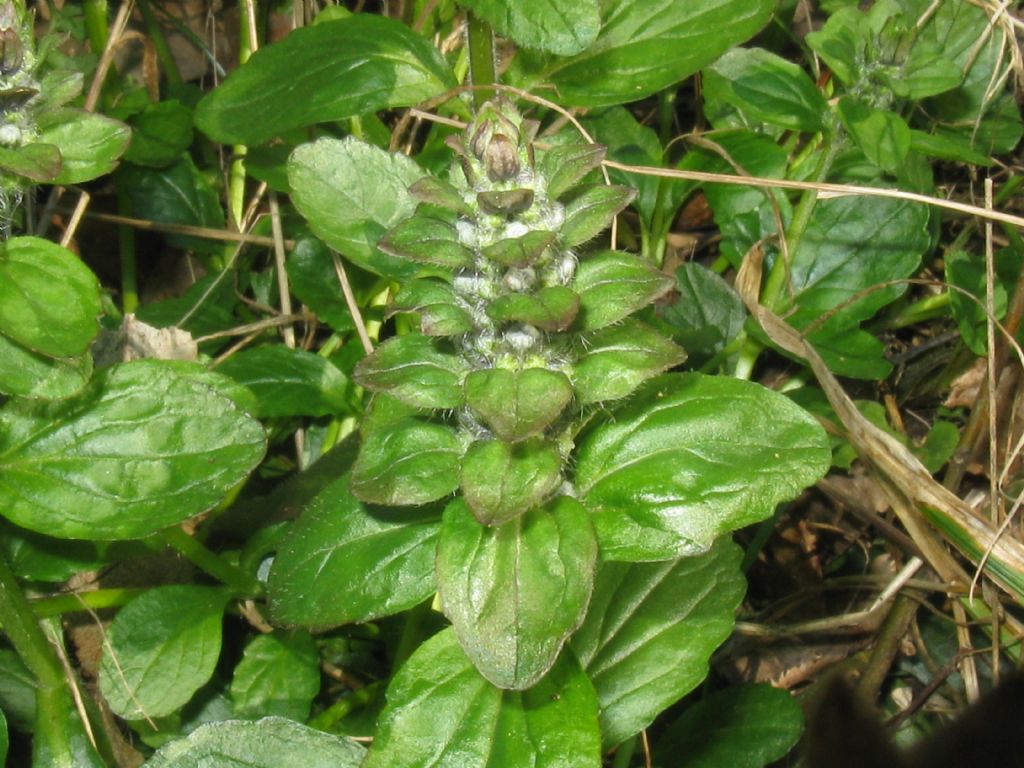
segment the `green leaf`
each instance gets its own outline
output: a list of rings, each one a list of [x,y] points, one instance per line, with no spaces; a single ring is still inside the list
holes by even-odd
[[[70,251],[54,243],[35,237],[16,237],[0,245],[0,334],[34,351],[50,357],[69,357],[83,354],[99,331],[98,318],[101,312],[99,283],[95,275]]]
[[[537,508],[498,528],[480,525],[462,500],[453,501],[445,511],[438,546],[437,574],[440,599],[465,651],[482,675],[499,687],[522,690],[532,687],[553,666],[567,637],[582,623],[590,597],[597,557],[597,543],[587,512],[574,498],[560,497],[545,508]]]
[[[546,499],[558,486],[561,480],[562,459],[554,443],[535,438],[527,441],[511,444],[498,440],[482,440],[472,443],[463,458],[460,481],[465,500],[475,516],[483,525],[500,525],[520,516]]]
[[[669,374],[653,380],[608,422],[597,425],[577,440],[576,484],[585,505],[593,511],[603,557],[610,559],[653,560],[705,552],[718,535],[769,517],[778,503],[792,498],[828,470],[832,453],[821,424],[787,398],[747,381],[694,374]]]
[[[94,736],[83,724],[79,707],[72,697],[69,686],[51,687],[40,686],[35,697],[36,710],[34,726],[32,730],[32,766],[46,766],[50,768],[106,768],[109,764],[97,754]]]
[[[378,248],[385,253],[394,257],[409,259],[416,262],[456,269],[472,267],[474,262],[474,256],[472,251],[459,243],[454,224],[454,217],[448,216],[442,217],[419,212],[417,214],[405,219],[389,231],[378,243]]]
[[[598,0],[545,0],[528,4],[523,4],[514,0],[459,0],[459,4],[470,9],[477,16],[491,25],[496,33],[511,40],[522,47],[538,49],[562,56],[577,54],[589,47],[597,37],[600,27]]]
[[[962,251],[954,251],[945,255],[945,280],[956,289],[949,292],[950,306],[964,344],[976,355],[984,356],[987,347],[986,282],[986,268],[983,259]],[[992,299],[995,318],[1000,319],[1004,316],[1007,308],[1008,287],[1012,286],[1020,266],[1007,251],[1000,251],[995,258],[996,277]]]
[[[135,115],[130,119],[131,129],[131,143],[124,157],[128,162],[153,167],[164,167],[174,162],[191,146],[193,139],[193,111],[178,100],[170,99],[147,104],[141,113]]]
[[[40,116],[38,141],[58,147],[61,163],[59,174],[51,178],[53,183],[66,185],[86,182],[108,173],[114,169],[127,148],[133,136],[127,125],[99,114],[76,109],[62,109]]]
[[[341,140],[325,138],[297,147],[288,161],[288,177],[294,205],[308,221],[315,234],[354,263],[374,273],[401,280],[411,277],[422,268],[417,264],[380,252],[375,246],[387,230],[412,214],[417,204],[408,192],[409,186],[422,177],[423,171],[413,160],[401,154],[392,154],[351,137]]]
[[[785,757],[796,743],[803,730],[803,716],[800,704],[788,691],[763,684],[733,686],[712,694],[687,709],[684,714],[668,726],[656,745],[655,760],[670,766],[677,755],[686,755],[686,768],[761,768]]]
[[[545,331],[555,332],[567,329],[576,317],[579,308],[580,298],[575,291],[564,286],[547,286],[532,294],[516,293],[509,293],[490,302],[486,310],[488,316],[501,323],[510,322],[519,322],[528,324]]]
[[[417,505],[437,500],[454,492],[459,486],[458,472],[463,449],[455,432],[448,427],[409,418],[392,424],[386,429],[372,431],[365,436],[356,462],[353,467],[350,488],[356,496],[367,502],[388,505]]]
[[[486,259],[508,267],[522,267],[530,265],[539,259],[555,239],[555,233],[541,230],[534,230],[520,237],[503,239],[481,249],[481,253]]]
[[[350,385],[344,374],[327,359],[301,349],[294,349],[278,344],[241,350],[224,361],[216,370],[250,389],[256,397],[257,407],[255,415],[261,418],[287,416],[324,416],[349,412],[348,399]]]
[[[786,321],[801,330],[825,315],[829,318],[811,338],[816,344],[818,333],[828,336],[870,317],[905,291],[905,284],[887,285],[894,281],[901,281],[913,274],[931,243],[927,228],[928,210],[921,205],[901,200],[852,196],[819,201],[812,212],[810,221],[795,253],[791,255],[789,281],[794,293],[792,299],[778,302],[775,311],[790,312]]]
[[[653,302],[672,289],[674,281],[637,256],[617,251],[604,251],[583,260],[577,270],[573,287],[580,297],[580,310],[575,329],[581,331],[592,331],[611,325]]]
[[[574,366],[573,383],[577,399],[582,405],[625,397],[634,391],[642,382],[682,362],[687,358],[684,350],[649,326],[631,317],[617,325],[604,329],[586,337],[584,344],[585,351]]]
[[[462,383],[468,364],[455,354],[439,350],[433,338],[410,332],[404,336],[390,339],[376,348],[372,354],[362,359],[355,368],[354,377],[358,384],[376,392],[384,392],[414,407],[443,409],[459,407],[463,402]]]
[[[495,368],[472,371],[466,378],[464,383],[466,402],[498,437],[505,441],[512,442],[539,434],[559,417],[573,396],[572,386],[563,373],[546,369],[529,368],[518,371]]]
[[[845,128],[870,161],[889,173],[895,174],[904,166],[911,147],[911,134],[909,126],[899,115],[887,110],[875,109],[849,95],[839,100],[838,112]]]
[[[341,120],[389,108],[413,106],[458,85],[443,57],[428,41],[397,21],[374,14],[357,14],[345,19],[296,29],[282,41],[259,49],[248,61],[198,104],[195,124],[212,139],[223,144],[260,144],[289,130],[318,123]]]
[[[210,679],[220,654],[223,610],[230,596],[224,589],[186,585],[152,587],[119,611],[108,630],[100,672],[100,690],[114,714],[130,720],[159,717],[171,714],[188,702],[197,690]]]
[[[203,724],[183,738],[171,742],[160,748],[142,768],[322,768],[359,768],[366,750],[357,742],[325,733],[281,717],[268,717],[257,721],[228,720]]]
[[[478,673],[459,645],[452,630],[445,630],[421,645],[392,679],[371,751],[363,768],[532,768],[600,768],[601,762],[594,689],[573,658],[565,655],[546,677],[527,691],[500,691]]]
[[[258,635],[246,647],[241,660],[235,668],[230,687],[234,713],[241,717],[258,717],[275,715],[302,722],[308,718],[313,699],[320,690],[321,680],[318,649],[308,632],[302,630],[286,631],[276,629],[273,633]]]
[[[297,297],[324,322],[336,331],[343,332],[354,330],[354,323],[339,282],[331,254],[321,241],[314,238],[305,238],[298,241],[293,251],[288,255],[286,266],[291,292]]]
[[[116,180],[131,201],[135,217],[166,224],[178,224],[222,230],[226,223],[218,192],[196,166],[190,156],[185,154],[174,164],[164,169],[153,169],[125,164],[119,169]],[[168,242],[184,250],[198,250],[202,252],[220,252],[223,245],[202,238],[182,235],[167,235]]]
[[[59,149],[51,144],[34,143],[23,145],[13,149],[0,146],[0,170],[16,175],[37,183],[49,183],[54,181],[61,172],[62,161]]]
[[[388,313],[390,315],[401,312],[418,312],[420,316],[420,331],[426,336],[459,336],[473,330],[474,326],[472,316],[468,308],[455,292],[450,283],[441,280],[427,279],[419,279],[406,282],[395,297]]]
[[[606,147],[596,144],[571,143],[554,147],[542,153],[537,162],[537,168],[541,175],[547,179],[547,190],[550,198],[557,199],[575,186],[577,182],[601,164],[606,154]]]
[[[692,365],[694,356],[705,359],[719,352],[742,331],[747,313],[741,300],[732,287],[716,273],[696,262],[686,262],[676,270],[676,289],[679,297],[670,305],[659,307],[659,317],[671,327],[673,339],[682,345],[689,354]]]
[[[824,60],[827,65],[843,83],[850,85],[856,81],[865,58],[865,49],[870,32],[865,16],[856,7],[847,7],[839,10],[831,15],[821,29],[807,34],[806,40],[811,49]]]
[[[581,188],[565,203],[565,221],[559,233],[560,242],[566,247],[574,247],[590,240],[609,227],[615,216],[631,202],[636,195],[636,191],[629,187],[614,185],[595,185]]]
[[[271,569],[268,584],[269,609],[275,622],[321,629],[351,623],[364,623],[411,608],[427,599],[434,591],[434,558],[439,519],[437,509],[393,511],[366,507],[348,491],[349,476],[345,474],[319,492],[284,536]]]
[[[22,527],[62,538],[107,539],[138,538],[182,521],[215,505],[257,465],[266,450],[262,425],[240,410],[231,397],[234,384],[195,365],[146,359],[101,370],[78,396],[51,405],[12,401],[0,410],[0,506],[5,516]]]
[[[828,114],[828,106],[812,80],[798,65],[762,48],[732,48],[704,71],[705,88],[715,89],[718,96],[754,120],[788,129],[814,133],[823,129],[822,119]]]
[[[616,745],[648,726],[660,712],[704,681],[712,652],[731,634],[735,612],[746,588],[739,567],[742,551],[725,536],[703,555],[656,563],[626,563],[604,562],[599,565],[592,598],[585,621],[569,642],[598,692],[603,742],[606,748]]]
[[[52,358],[33,352],[0,334],[0,393],[40,399],[60,399],[69,397],[83,388],[93,373],[93,361],[91,354],[87,353],[78,357],[66,358]]]
[[[37,679],[26,667],[18,655],[10,648],[0,648],[0,705],[13,729],[31,733],[36,715],[36,690],[38,686]]]
[[[408,193],[420,202],[447,209],[456,213],[471,216],[473,212],[471,206],[467,203],[458,189],[448,182],[434,176],[425,176],[408,188]]]
[[[0,708],[0,765],[5,765],[6,763],[8,748],[8,741],[7,722],[2,710]]]
[[[523,85],[549,81],[558,91],[561,104],[577,106],[607,106],[640,100],[685,79],[716,59],[729,48],[750,38],[767,24],[775,8],[773,0],[664,0],[655,4],[644,0],[600,0],[602,24],[597,40],[585,51],[570,57],[518,56],[524,60],[514,64],[516,77]]]

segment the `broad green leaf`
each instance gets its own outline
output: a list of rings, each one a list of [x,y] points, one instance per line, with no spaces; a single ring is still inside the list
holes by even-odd
[[[59,399],[68,397],[83,389],[93,371],[93,359],[90,353],[70,358],[51,358],[31,351],[0,334],[0,393],[40,399]]]
[[[6,764],[8,745],[8,741],[7,722],[2,709],[0,709],[0,764]]]
[[[403,220],[388,232],[378,243],[378,248],[385,253],[396,258],[402,258],[425,264],[431,264],[452,269],[468,268],[474,265],[474,253],[459,242],[454,223],[454,216],[438,216],[419,212]]]
[[[99,542],[84,540],[63,540],[32,532],[15,526],[4,519],[0,519],[0,549],[13,572],[20,578],[33,581],[59,583],[65,582],[74,575],[98,569],[110,561],[137,556],[142,548],[135,542]]]
[[[397,153],[392,154],[351,137],[341,140],[325,138],[297,147],[288,161],[288,177],[294,205],[308,221],[315,234],[354,263],[377,274],[400,280],[411,277],[421,269],[418,264],[380,252],[375,246],[386,231],[413,213],[417,204],[406,190],[423,175],[423,171],[412,159]]]
[[[603,251],[581,261],[572,286],[580,296],[580,311],[575,327],[578,331],[592,331],[615,323],[654,301],[672,289],[674,281],[637,256],[617,251]]]
[[[98,319],[101,312],[99,283],[95,275],[71,252],[54,243],[35,237],[16,237],[0,245],[0,334],[34,351],[50,357],[69,357],[82,355],[99,330]]]
[[[970,141],[958,134],[952,133],[938,133],[930,134],[922,131],[910,129],[910,144],[911,150],[939,159],[974,164],[972,165],[988,166],[992,165],[992,161],[988,156],[973,149]]]
[[[520,237],[503,239],[481,249],[482,255],[489,261],[496,262],[504,266],[515,267],[527,266],[538,260],[555,239],[555,233],[541,230],[534,230]]]
[[[575,186],[577,182],[601,164],[606,154],[606,147],[598,144],[574,143],[554,147],[543,152],[537,160],[537,169],[547,180],[548,196],[556,200]]]
[[[232,378],[252,391],[256,397],[257,407],[255,415],[261,418],[287,416],[322,416],[349,412],[348,399],[350,385],[344,374],[328,360],[318,355],[299,349],[294,349],[278,344],[242,350],[228,358],[217,367],[217,371]]]
[[[549,82],[557,89],[562,103],[577,106],[606,106],[640,100],[685,79],[713,61],[732,46],[747,40],[767,24],[775,8],[773,0],[617,0],[600,0],[601,30],[595,42],[584,51],[572,57],[518,56],[514,66],[514,78],[525,84]]]
[[[566,330],[577,316],[580,302],[580,298],[575,291],[564,286],[547,286],[533,293],[509,293],[490,302],[487,307],[487,315],[499,322],[514,322],[525,323],[545,331],[554,332]]]
[[[25,178],[32,182],[43,183],[52,183],[61,172],[62,162],[60,150],[54,144],[32,143],[15,148],[0,147],[0,170]]]
[[[354,323],[343,294],[331,254],[322,242],[314,238],[305,238],[298,241],[293,251],[288,255],[286,266],[291,291],[297,297],[324,322],[336,331],[342,332],[354,330]]]
[[[788,311],[795,306],[787,321],[799,330],[831,313],[821,330],[848,328],[870,317],[905,291],[905,284],[885,285],[909,277],[917,268],[930,243],[927,227],[928,210],[921,205],[901,200],[855,196],[818,201],[795,254],[791,254],[789,281],[793,291],[793,298],[779,301],[774,310]],[[870,292],[866,289],[883,286]]]
[[[350,488],[357,497],[367,502],[388,505],[419,505],[442,498],[457,490],[459,483],[458,474],[463,448],[455,432],[448,427],[410,418],[392,424],[386,429],[375,430],[364,436],[359,455],[353,467]]]
[[[954,289],[949,292],[950,306],[964,344],[977,355],[984,356],[987,345],[986,285],[986,267],[982,257],[969,254],[963,251],[954,251],[945,255],[945,279]],[[1016,280],[1021,267],[1020,260],[1009,248],[995,252],[994,258],[995,279],[992,299],[995,319],[1002,319],[1006,312],[1008,295]]]
[[[173,713],[189,701],[198,689],[210,679],[220,654],[222,633],[222,614],[230,595],[224,589],[187,585],[153,587],[121,609],[109,627],[100,669],[100,690],[113,713],[130,720],[159,717]]]
[[[876,109],[852,97],[847,96],[839,100],[838,112],[845,128],[870,161],[874,163],[887,172],[895,174],[904,166],[911,146],[911,133],[909,127],[902,117],[888,110]]]
[[[468,216],[472,216],[473,210],[466,202],[462,193],[455,186],[444,180],[434,176],[425,176],[408,188],[409,194],[421,202],[447,209],[453,212]]]
[[[474,370],[465,379],[466,402],[500,439],[511,442],[539,434],[559,416],[573,397],[573,387],[563,373],[541,368],[529,368],[518,371],[497,368]]]
[[[811,49],[820,56],[840,81],[849,85],[855,83],[865,58],[865,49],[870,32],[864,15],[856,7],[847,7],[839,10],[831,15],[821,29],[807,34],[806,40]]]
[[[462,383],[468,364],[454,353],[440,350],[432,338],[414,333],[389,339],[360,361],[354,372],[355,382],[375,392],[385,392],[410,405],[421,408],[455,408],[463,403]]]
[[[601,330],[585,337],[584,352],[574,365],[573,384],[578,402],[584,404],[616,399],[629,395],[644,381],[684,361],[687,352],[646,324],[632,318],[628,318],[619,324]]]
[[[49,405],[12,401],[0,409],[0,506],[4,515],[20,526],[61,538],[108,539],[139,538],[211,508],[249,473],[262,458],[266,444],[262,427],[232,401],[234,383],[190,364],[146,360],[118,365],[98,372],[84,391],[70,399]]]
[[[458,336],[472,331],[474,327],[472,316],[468,305],[458,297],[450,283],[442,280],[425,279],[407,281],[398,293],[389,309],[389,315],[401,312],[418,312],[420,316],[420,331],[426,336]]]
[[[195,124],[212,139],[223,144],[260,144],[293,128],[349,118],[384,109],[416,105],[457,85],[453,73],[437,50],[429,42],[398,21],[373,14],[356,14],[346,19],[295,29],[282,41],[259,49],[248,61],[198,104]]]
[[[166,224],[179,224],[216,229],[224,229],[225,219],[218,192],[195,164],[189,155],[185,154],[175,163],[165,168],[153,169],[127,164],[118,169],[117,183],[131,200],[133,213],[136,217]],[[184,250],[198,250],[202,252],[221,252],[221,244],[198,237],[179,235],[167,235],[168,242]]]
[[[739,568],[742,551],[725,536],[705,554],[656,563],[633,563],[601,562],[596,576],[593,595],[585,620],[569,643],[597,690],[604,747],[614,746],[648,726],[660,712],[704,681],[712,652],[731,634],[735,613],[746,587]]]
[[[741,300],[732,287],[716,273],[696,262],[686,262],[676,270],[676,288],[678,296],[673,303],[659,307],[659,317],[670,326],[673,339],[682,345],[689,355],[692,364],[695,358],[703,360],[719,352],[742,331],[746,316],[746,311]]]
[[[11,727],[24,732],[31,732],[36,714],[36,692],[38,685],[36,678],[26,667],[18,655],[11,649],[4,647],[0,649],[0,707],[4,712]]]
[[[383,508],[365,506],[348,491],[349,476],[345,474],[319,492],[307,506],[298,521],[292,523],[277,552],[268,581],[269,608],[274,621],[286,625],[301,625],[319,629],[350,623],[364,623],[411,608],[433,595],[435,545],[440,517],[436,509],[394,511]]]
[[[142,768],[359,768],[366,750],[357,742],[325,733],[281,717],[268,717],[255,721],[228,720],[201,725],[183,738],[171,742],[159,749]]]
[[[316,644],[305,630],[276,630],[272,633],[258,635],[246,646],[241,660],[235,668],[230,687],[234,713],[241,717],[279,716],[302,722],[308,718],[311,705],[321,686],[320,657]]]
[[[574,247],[590,240],[609,227],[615,216],[631,202],[636,195],[636,191],[629,187],[614,185],[596,185],[582,188],[565,203],[565,221],[559,233],[560,242],[567,247]]]
[[[130,119],[131,131],[131,143],[123,159],[136,164],[153,167],[164,167],[174,162],[191,146],[193,139],[193,111],[178,100],[167,99],[159,102],[147,104],[141,113],[135,115]]]
[[[828,113],[828,106],[812,80],[798,65],[762,48],[732,48],[704,71],[705,88],[715,88],[718,96],[755,121],[788,129],[813,133],[822,130],[822,120]]]
[[[598,0],[546,0],[525,4],[512,0],[459,0],[459,4],[470,9],[474,14],[491,25],[496,33],[511,40],[521,47],[543,50],[561,56],[567,56],[579,53],[589,47],[597,37],[600,27]]]
[[[582,622],[590,598],[597,556],[597,542],[586,510],[571,497],[559,497],[544,508],[537,508],[504,525],[490,528],[479,523],[462,500],[453,501],[445,511],[438,546],[437,575],[441,602],[464,649],[482,675],[500,688],[523,690],[535,685],[555,662],[566,639]]]
[[[601,764],[596,698],[592,686],[573,658],[565,654],[543,680],[527,691],[501,691],[482,677],[462,650],[452,630],[445,630],[421,645],[392,678],[372,747],[363,768],[536,768],[599,768]]]
[[[520,516],[546,499],[557,487],[561,481],[562,459],[556,446],[550,442],[536,438],[512,444],[499,440],[479,440],[471,444],[463,458],[460,477],[461,489],[466,502],[477,519],[484,525],[500,525]]]
[[[603,557],[608,559],[657,560],[704,552],[719,535],[771,516],[777,503],[790,499],[823,475],[830,465],[831,453],[824,431],[812,416],[784,397],[748,381],[694,374],[669,374],[649,382],[624,408],[615,412],[613,420],[595,426],[577,440],[576,484],[585,505],[593,511]]]
[[[111,172],[128,147],[133,133],[125,124],[102,115],[77,109],[62,109],[41,116],[39,122],[39,141],[56,146],[59,150],[61,159],[60,173],[51,181],[58,184],[80,184]],[[173,159],[180,157],[180,149]]]
[[[761,768],[785,757],[796,743],[803,730],[803,716],[800,703],[787,691],[762,684],[733,686],[712,694],[692,705],[676,720],[667,727],[657,744],[655,754],[662,764],[674,765],[678,755],[685,755],[686,768]]]

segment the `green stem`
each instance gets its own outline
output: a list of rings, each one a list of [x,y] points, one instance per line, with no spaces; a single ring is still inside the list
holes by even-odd
[[[317,730],[330,731],[334,725],[356,710],[364,708],[374,699],[383,685],[378,682],[366,686],[336,701],[329,707],[309,721],[308,725]]]
[[[0,624],[17,654],[37,680],[41,689],[59,689],[65,685],[63,670],[39,624],[38,619],[21,590],[14,575],[4,557],[0,556]]]
[[[184,82],[168,45],[161,26],[154,15],[148,0],[138,0],[138,5],[146,25],[148,37],[152,41],[157,58],[161,66],[162,72],[168,83],[173,86],[180,86]]]
[[[616,751],[612,763],[612,768],[629,768],[637,748],[638,736],[634,736],[621,743]]]
[[[121,276],[122,310],[124,314],[134,313],[139,304],[137,263],[135,246],[136,242],[134,229],[127,226],[119,226],[118,231],[118,240],[120,256]],[[129,217],[133,216],[133,205],[124,185],[118,184],[117,189],[117,203],[119,215]]]
[[[158,536],[159,540],[181,553],[191,562],[203,571],[221,581],[240,597],[255,597],[261,593],[262,587],[258,580],[238,568],[207,548],[179,527],[164,529]]]
[[[925,297],[902,308],[891,317],[886,320],[885,327],[890,331],[912,326],[924,321],[948,315],[951,296],[949,292]]]
[[[107,0],[84,0],[83,4],[84,26],[92,50],[98,57],[104,51],[107,42],[109,21],[108,16],[108,5]]]
[[[30,601],[31,607],[35,615],[40,619],[88,610],[97,610],[114,607],[121,607],[148,590],[144,588],[111,588],[73,594],[64,594]]]
[[[421,643],[422,636],[422,624],[429,615],[432,609],[432,599],[423,602],[411,609],[407,614],[400,639],[395,651],[392,669],[397,671]]]
[[[246,179],[245,158],[247,154],[247,147],[243,145],[236,145],[232,147],[233,157],[229,171],[228,190],[228,201],[230,216],[240,232],[245,205],[245,185]],[[239,54],[238,59],[240,67],[246,63],[259,43],[251,39],[247,3],[241,3],[242,12],[240,16],[239,29]],[[255,0],[251,1],[251,14],[256,15]]]
[[[471,82],[475,86],[486,86],[496,82],[495,58],[493,32],[490,26],[485,22],[479,19],[473,13],[468,13],[468,23],[467,27],[470,73]],[[493,90],[488,89],[474,90],[473,97],[475,106],[479,109],[483,104],[494,96]]]

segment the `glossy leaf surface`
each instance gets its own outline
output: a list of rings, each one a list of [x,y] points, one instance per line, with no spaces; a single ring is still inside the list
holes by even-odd
[[[132,137],[130,129],[123,123],[95,113],[74,109],[63,109],[46,115],[40,122],[39,141],[56,146],[60,150],[61,168],[53,182],[66,185],[83,183],[108,173],[113,170],[127,148]]]
[[[98,317],[101,311],[98,279],[79,258],[58,245],[36,237],[16,237],[0,245],[0,334],[36,352],[53,357],[68,357],[82,355],[98,332]]]
[[[613,251],[606,251],[585,258],[578,267],[573,287],[580,294],[580,312],[574,328],[583,331],[595,330],[615,323],[654,301],[673,288],[673,280],[635,255]]]
[[[302,722],[308,718],[312,701],[320,689],[321,683],[319,652],[315,643],[307,632],[300,630],[288,631],[276,630],[272,633],[258,635],[250,641],[233,673],[230,690],[234,713],[241,717],[257,717],[275,715]]]
[[[497,368],[474,370],[465,379],[466,402],[502,440],[517,441],[540,433],[560,415],[573,396],[573,387],[563,373],[546,369],[529,368],[518,371]]]
[[[374,743],[363,768],[421,768],[427,764],[436,768],[598,768],[601,764],[596,697],[589,681],[573,658],[565,655],[543,680],[527,691],[501,691],[481,676],[460,647],[453,631],[449,628],[422,644],[392,679]]]
[[[348,475],[343,475],[318,493],[288,530],[279,548],[271,569],[268,585],[271,617],[280,624],[324,628],[350,623],[363,623],[407,609],[423,601],[434,592],[434,557],[436,537],[440,522],[438,510],[391,510],[366,506],[348,491]]]
[[[358,265],[375,273],[398,279],[410,277],[420,269],[415,263],[380,252],[375,246],[386,231],[414,212],[416,202],[408,193],[408,187],[423,176],[422,170],[412,159],[400,154],[390,154],[372,145],[348,137],[342,140],[325,138],[300,146],[293,152],[288,162],[288,177],[295,206],[308,221],[313,232],[330,246]],[[374,179],[372,184],[365,183],[368,178]]]
[[[452,353],[440,350],[431,338],[418,334],[409,334],[388,340],[356,366],[354,377],[360,385],[377,392],[385,392],[407,404],[421,408],[455,408],[463,402],[462,379],[468,366],[461,358]]]
[[[687,358],[684,350],[649,326],[631,317],[617,325],[606,328],[586,337],[585,351],[574,366],[573,384],[578,402],[585,404],[625,397],[634,391],[642,382],[682,362]]]
[[[671,374],[652,380],[611,421],[595,426],[577,441],[576,484],[587,507],[593,510],[603,557],[611,559],[656,560],[704,552],[720,534],[771,516],[777,503],[793,497],[827,471],[831,457],[826,436],[817,421],[789,400],[755,384],[730,378],[685,374]]]
[[[481,673],[498,687],[522,690],[534,685],[553,665],[568,635],[581,623],[590,598],[597,555],[597,542],[585,509],[576,500],[562,496],[543,508],[538,508],[500,527],[481,526],[460,499],[446,508],[438,548],[438,586],[445,613],[451,619],[462,646]]]
[[[359,768],[366,750],[357,742],[328,734],[280,717],[268,717],[256,721],[228,720],[201,725],[185,737],[164,745],[142,768],[234,768],[239,765],[248,768]]]
[[[600,26],[598,0],[542,0],[527,5],[511,0],[460,0],[460,4],[472,10],[475,15],[492,25],[496,33],[513,41],[520,46],[542,50],[563,56],[579,53],[591,45],[597,36]]]
[[[371,14],[355,14],[348,18],[294,30],[281,42],[263,47],[198,105],[195,124],[214,140],[226,144],[260,144],[290,129],[352,117],[389,108],[415,105],[458,84],[438,51],[426,40],[395,20]]]
[[[569,642],[599,694],[603,743],[609,748],[647,727],[661,711],[700,684],[707,674],[710,655],[729,636],[733,626],[735,612],[746,587],[739,568],[742,552],[732,542],[722,538],[705,554],[657,563],[626,563],[604,562],[599,566],[590,607],[585,621]]]
[[[460,481],[463,496],[476,518],[484,525],[500,525],[521,515],[542,502],[555,490],[561,479],[562,459],[554,444],[539,438],[511,444],[500,440],[480,440],[472,443],[463,457]]]
[[[52,405],[10,402],[0,412],[0,496],[4,514],[16,524],[54,536],[70,538],[113,539],[141,537],[211,508],[261,460],[265,448],[263,428],[233,402],[231,381],[187,364],[151,360],[122,364],[99,372],[79,395]]]

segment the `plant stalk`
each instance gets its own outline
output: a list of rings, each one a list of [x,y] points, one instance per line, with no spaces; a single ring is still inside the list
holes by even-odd
[[[231,564],[198,541],[176,525],[161,532],[158,539],[179,552],[199,568],[228,586],[238,597],[254,597],[262,593],[262,587],[258,580]]]
[[[470,80],[474,86],[483,86],[490,85],[496,82],[495,55],[493,32],[489,24],[479,19],[473,13],[468,13],[467,31],[470,71]],[[481,88],[473,91],[474,106],[479,109],[484,103],[494,97],[495,93],[492,89]]]

